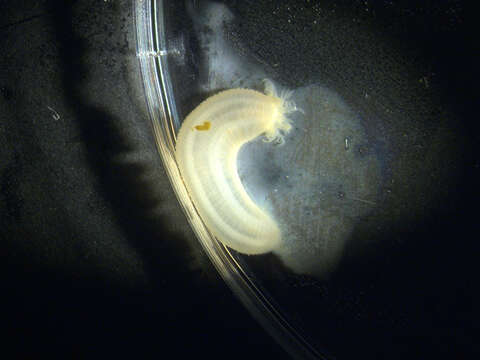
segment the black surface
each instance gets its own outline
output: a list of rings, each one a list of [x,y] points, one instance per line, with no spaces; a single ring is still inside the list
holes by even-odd
[[[147,116],[135,55],[131,1],[0,1],[0,176],[1,328],[5,331],[0,352],[1,358],[34,358],[45,355],[67,358],[93,358],[134,355],[138,358],[170,356],[177,358],[203,357],[220,358],[241,358],[259,352],[278,359],[285,356],[279,348],[242,307],[220,279],[198,245],[173,195],[155,148]]]
[[[235,21],[229,28],[261,64],[276,64],[275,72],[290,89],[318,82],[338,91],[362,116],[369,135],[384,142],[389,151],[383,152],[386,173],[398,171],[398,176],[385,176],[389,181],[394,177],[397,191],[386,188],[381,217],[361,219],[348,239],[338,269],[327,279],[315,279],[282,273],[277,266],[271,266],[272,277],[264,285],[287,304],[320,348],[340,359],[361,358],[401,359],[456,358],[476,359],[480,356],[477,301],[478,243],[479,160],[479,124],[477,120],[478,44],[472,40],[473,28],[467,1],[309,1],[259,2],[253,1],[228,1],[236,6]],[[446,139],[437,148],[431,138],[448,118]],[[435,96],[435,105],[428,103],[426,93],[414,87],[429,88]],[[364,100],[366,91],[378,99],[376,105]],[[422,74],[431,74],[431,84],[422,84]],[[285,289],[293,288],[294,296],[287,295]],[[255,269],[264,269],[262,258]],[[275,284],[289,282],[291,288]],[[429,151],[433,153],[434,161],[425,154]],[[315,315],[301,319],[304,313]],[[385,211],[388,203],[395,205]]]
[[[284,354],[253,320],[224,285],[200,249],[171,191],[153,142],[135,56],[131,1],[23,1],[0,1],[0,188],[1,324],[8,334],[0,351],[2,357],[13,347],[15,359],[49,354],[63,358],[91,358],[123,355],[228,358],[285,358]],[[344,258],[341,269],[327,282],[317,283],[308,277],[271,274],[300,287],[298,308],[319,308],[325,325],[317,336],[342,359],[370,357],[392,359],[392,349],[402,349],[393,358],[479,358],[472,353],[478,349],[475,272],[478,255],[477,190],[480,169],[476,148],[479,138],[476,110],[476,65],[471,46],[472,33],[466,23],[469,13],[462,1],[440,2],[387,1],[375,7],[376,15],[366,14],[367,1],[304,1],[301,9],[293,0],[282,4],[226,1],[237,6],[240,18],[261,23],[257,18],[280,7],[288,20],[311,16],[319,3],[323,14],[349,10],[367,24],[377,21],[382,30],[402,41],[407,52],[413,42],[423,49],[422,55],[438,73],[444,98],[465,122],[460,125],[469,136],[459,186],[449,190],[451,203],[444,203],[420,222],[398,227],[381,236],[398,246],[385,250],[387,257]],[[333,57],[338,60],[319,68],[327,74],[340,74],[336,68],[353,60],[343,57],[341,41],[336,52],[325,52],[325,59],[312,58],[295,52],[280,53],[280,64],[301,64],[298,72],[310,77],[309,70]],[[267,30],[275,24],[275,16],[254,34],[253,51],[261,59],[279,56]],[[282,33],[284,44],[308,44],[309,28],[295,29],[295,21]],[[419,245],[403,246],[401,238],[427,239]],[[303,83],[303,78],[291,77],[284,81]],[[272,273],[279,269],[275,262]],[[409,270],[396,273],[397,268]],[[445,16],[452,9],[458,11]]]

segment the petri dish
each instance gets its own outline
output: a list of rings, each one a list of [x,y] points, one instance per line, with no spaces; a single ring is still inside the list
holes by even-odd
[[[462,266],[451,272],[440,266],[452,250],[465,260],[465,241],[451,247],[451,235],[471,226],[471,216],[460,211],[451,214],[451,208],[466,208],[464,195],[458,185],[467,190],[472,183],[465,183],[465,169],[471,169],[471,158],[467,155],[472,143],[459,108],[465,107],[470,88],[462,87],[463,100],[445,100],[450,95],[444,84],[458,73],[440,72],[462,60],[447,54],[439,61],[431,60],[443,40],[445,48],[453,47],[462,29],[462,2],[443,4],[432,14],[427,8],[385,1],[374,5],[368,2],[302,1],[134,1],[137,51],[148,109],[158,149],[174,190],[201,245],[229,287],[264,328],[296,359],[350,358],[352,354],[402,359],[408,347],[418,355],[433,349],[432,341],[442,336],[429,330],[444,313],[441,305],[428,316],[422,309],[423,299],[444,295],[441,304],[449,303],[453,295],[438,280],[438,274],[447,280],[464,273]],[[229,248],[216,238],[198,212],[182,180],[175,156],[176,139],[184,118],[204,100],[226,89],[243,88],[265,91],[265,79],[281,92],[288,92],[296,110],[288,114],[292,127],[282,143],[266,142],[262,135],[242,146],[235,162],[239,177],[250,198],[274,218],[282,234],[281,245],[263,255],[246,255]],[[427,341],[416,341],[414,334],[431,334]],[[453,314],[449,321],[459,320]]]

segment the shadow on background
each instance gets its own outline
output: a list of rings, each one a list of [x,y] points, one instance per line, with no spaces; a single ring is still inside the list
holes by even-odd
[[[55,354],[63,358],[95,358],[105,355],[134,355],[141,358],[147,354],[174,356],[180,358],[209,354],[214,358],[224,357],[225,351],[234,351],[230,358],[245,357],[253,351],[270,353],[281,359],[284,355],[232,296],[223,283],[205,286],[204,269],[193,269],[190,265],[200,248],[199,244],[193,245],[170,229],[173,227],[157,216],[152,216],[162,200],[151,195],[158,193],[157,185],[147,179],[152,165],[138,161],[121,160],[137,150],[119,126],[121,122],[106,109],[90,105],[83,95],[89,70],[82,61],[89,45],[72,27],[76,17],[72,9],[74,1],[46,1],[48,20],[54,28],[62,64],[62,95],[75,116],[90,167],[98,180],[99,188],[94,190],[105,200],[114,214],[118,227],[141,257],[148,284],[131,284],[131,280],[126,278],[126,287],[120,282],[112,282],[96,275],[94,271],[87,273],[61,273],[41,264],[4,264],[8,272],[15,272],[4,284],[6,289],[12,289],[14,293],[6,298],[6,322],[11,346],[15,347],[19,358],[37,356],[41,354]],[[238,329],[247,330],[242,336],[242,342],[248,342],[250,346],[238,346]],[[55,249],[57,256],[62,257],[62,249]],[[213,271],[208,261],[207,272]],[[218,275],[213,275],[215,280],[219,280]]]
[[[12,345],[17,347],[18,356],[31,357],[47,352],[70,358],[89,358],[115,354],[142,356],[152,351],[161,357],[163,351],[176,357],[208,354],[213,358],[257,357],[266,346],[279,360],[283,356],[258,327],[253,326],[247,313],[232,301],[232,295],[222,287],[204,287],[185,265],[191,260],[192,248],[184,239],[169,230],[169,225],[150,215],[163,199],[152,198],[156,185],[145,179],[150,170],[148,163],[120,161],[123,156],[136,150],[119,126],[119,120],[107,111],[90,104],[80,95],[89,72],[82,60],[88,45],[73,29],[72,1],[49,1],[48,11],[57,36],[62,59],[63,95],[74,112],[91,167],[100,184],[99,194],[110,204],[119,227],[141,256],[150,283],[132,288],[97,277],[95,273],[59,273],[46,266],[27,267],[5,264],[9,271],[3,284],[6,289],[14,289],[19,293],[7,299],[4,307]],[[476,155],[472,150],[458,170],[463,173],[455,191],[442,206],[419,221],[388,224],[389,232],[379,234],[374,246],[366,246],[361,254],[355,246],[356,238],[347,244],[346,256],[336,273],[325,283],[313,281],[304,290],[296,288],[301,302],[295,305],[302,309],[310,308],[323,323],[314,325],[317,337],[346,357],[360,353],[391,359],[392,349],[405,350],[408,354],[399,352],[397,358],[408,358],[412,355],[450,354],[463,355],[477,343],[473,335],[473,280],[477,249],[478,226],[476,216],[478,173]],[[452,71],[445,84],[448,95],[458,100],[457,110],[462,118],[471,118],[471,123],[465,124],[466,131],[478,138],[476,115],[471,107],[473,93],[462,87],[464,76],[460,45],[441,66],[444,71]],[[272,273],[282,267],[274,257],[267,255],[251,261],[270,262]],[[12,167],[1,184],[13,183],[16,171]],[[3,97],[10,97],[9,90],[2,90]],[[357,229],[357,237],[367,236]],[[16,205],[11,203],[12,217]]]

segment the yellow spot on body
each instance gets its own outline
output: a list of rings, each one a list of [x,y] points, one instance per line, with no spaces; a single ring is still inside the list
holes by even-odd
[[[188,115],[178,133],[176,147],[176,159],[183,179],[191,199],[204,223],[215,237],[224,244],[239,252],[252,255],[265,253],[277,248],[281,243],[281,235],[280,228],[270,214],[256,204],[247,193],[238,175],[236,163],[239,150],[245,144],[259,136],[265,135],[266,141],[281,140],[291,127],[289,119],[284,115],[292,109],[286,100],[289,96],[279,97],[272,83],[265,82],[266,94],[248,89],[232,89],[223,91],[207,99],[199,105]],[[196,131],[206,131],[214,127],[209,136],[204,136]]]
[[[208,131],[210,129],[211,125],[211,123],[207,121],[206,121],[202,124],[204,125],[196,125],[195,128],[196,130],[201,131]]]

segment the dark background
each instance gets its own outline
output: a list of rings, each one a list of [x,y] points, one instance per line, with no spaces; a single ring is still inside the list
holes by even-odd
[[[35,358],[41,355],[54,355],[60,358],[92,358],[117,355],[190,357],[239,358],[258,352],[281,359],[284,354],[234,297],[213,268],[197,243],[173,194],[155,147],[145,106],[135,54],[134,29],[131,1],[1,1],[0,6],[0,255],[0,323],[7,336],[1,339],[0,358]]]
[[[171,190],[153,141],[135,55],[134,28],[131,1],[102,0],[62,1],[33,0],[9,1],[0,0],[0,191],[1,325],[9,333],[0,349],[0,357],[13,350],[13,358],[29,358],[50,354],[63,358],[94,358],[103,356],[134,355],[140,358],[158,356],[227,358],[262,357],[281,359],[287,357],[237,301],[214,270],[195,239]],[[421,271],[428,281],[409,282],[398,273],[399,288],[431,294],[430,298],[421,298],[422,311],[407,313],[420,316],[420,328],[395,347],[404,349],[408,357],[396,353],[396,358],[404,358],[448,355],[459,358],[477,358],[471,354],[478,346],[474,331],[475,323],[474,276],[477,253],[478,226],[475,221],[478,192],[473,192],[478,180],[479,164],[473,148],[464,163],[475,164],[463,175],[464,186],[456,191],[454,204],[466,205],[451,217],[446,204],[439,219],[411,236],[442,236],[450,242],[441,242],[428,269],[423,268],[425,263],[418,257],[412,267]],[[478,140],[478,121],[473,106],[477,101],[474,87],[464,87],[476,80],[474,54],[458,35],[446,33],[431,42],[432,23],[447,18],[434,12],[436,2],[400,2],[392,2],[410,11],[390,27],[388,22],[381,25],[406,37],[402,40],[429,44],[425,49],[438,69],[450,74],[444,79],[446,92],[461,117],[469,120],[463,124],[474,145]],[[349,327],[355,316],[347,306],[342,310],[345,289],[355,291],[355,280],[350,276],[346,282],[341,272],[337,276],[342,285],[321,303],[333,308],[325,329],[326,345],[342,349],[343,358],[362,357],[357,351],[374,355],[370,342],[362,345],[362,328]],[[473,36],[463,24],[463,17],[470,12],[461,7],[449,17],[468,39]],[[342,346],[344,334],[354,338],[358,332],[357,347]],[[378,358],[389,358],[389,344],[380,342]],[[408,258],[409,248],[398,247],[397,259]],[[394,310],[398,322],[415,323]],[[424,243],[423,254],[438,243],[431,240]],[[437,278],[438,259],[448,260]],[[451,50],[438,57],[441,48],[448,45]],[[374,320],[383,318],[380,309],[373,316]],[[396,264],[394,256],[381,264]],[[416,284],[427,284],[427,290],[415,288]],[[419,32],[402,32],[407,26]],[[400,309],[402,304],[393,303],[391,308]],[[331,327],[339,332],[327,334]],[[368,305],[375,308],[375,298]],[[244,11],[251,9],[242,2]],[[417,309],[417,303],[406,305]],[[363,2],[351,1],[359,7]]]

